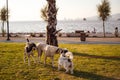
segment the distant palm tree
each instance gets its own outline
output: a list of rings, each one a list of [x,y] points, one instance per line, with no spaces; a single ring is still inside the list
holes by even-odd
[[[97,6],[99,16],[103,22],[103,28],[104,38],[105,36],[105,22],[108,18],[110,15],[111,10],[109,1],[107,0],[102,0],[102,3]]]
[[[7,10],[4,6],[0,11],[0,19],[2,22],[2,29],[1,27],[2,31],[2,36],[4,37],[5,36],[4,23],[7,19],[7,15],[6,17],[7,13]]]
[[[60,31],[62,30],[57,30],[59,31],[56,30],[57,20],[56,16],[57,14],[58,9],[56,7],[56,0],[45,0],[47,1],[47,5],[42,9],[41,10],[41,15],[42,13],[41,17],[47,22],[47,27],[46,28],[47,32],[46,39],[47,37],[46,42],[46,43],[50,45],[58,46],[58,43],[56,34]]]

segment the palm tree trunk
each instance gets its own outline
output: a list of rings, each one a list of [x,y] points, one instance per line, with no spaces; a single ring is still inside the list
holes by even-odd
[[[105,23],[103,19],[103,31],[104,37],[106,37],[105,32]]]
[[[47,30],[47,38],[46,36],[47,40],[46,38],[46,43],[50,45],[58,46],[58,44],[57,37],[55,31],[56,33],[56,29],[57,21],[56,16],[57,12],[56,7],[56,1],[54,0],[47,0],[48,5],[48,9],[47,13],[48,17],[48,23],[46,28]]]
[[[1,28],[2,32],[2,37],[6,36],[5,35],[4,25],[4,21],[2,21],[2,30]]]
[[[7,41],[11,40],[10,39],[9,36],[10,38],[9,29],[9,24],[8,11],[8,0],[6,0],[7,13]]]

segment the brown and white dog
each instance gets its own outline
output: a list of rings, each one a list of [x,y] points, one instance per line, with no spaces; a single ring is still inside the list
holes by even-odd
[[[69,51],[65,49],[65,50],[62,51],[60,56],[58,60],[58,69],[59,71],[62,65],[66,70],[66,74],[67,73],[70,71],[72,75],[73,73],[73,61],[72,63],[73,56],[72,52],[69,52]]]
[[[47,56],[48,57],[50,57],[52,61],[52,67],[54,67],[54,55],[58,53],[60,53],[60,52],[62,49],[58,47],[50,45],[48,45],[43,43],[39,43],[37,44],[38,56],[38,60],[40,63],[40,59],[43,51],[45,53],[44,56],[44,65],[46,65]]]
[[[33,51],[36,50],[36,44],[31,42],[30,43],[28,38],[26,44],[26,45],[24,49],[25,50],[24,53],[24,63],[26,61],[26,57],[28,57],[28,64],[30,67],[30,57],[31,55],[34,61],[35,62],[36,62],[34,58],[34,54]]]

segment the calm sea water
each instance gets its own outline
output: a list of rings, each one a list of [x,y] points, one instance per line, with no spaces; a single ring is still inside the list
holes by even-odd
[[[56,27],[58,29],[64,29],[60,32],[74,32],[76,30],[81,30],[88,31],[92,32],[94,29],[95,28],[97,32],[102,32],[103,30],[102,25],[102,21],[58,21],[58,23]],[[23,32],[28,33],[33,32],[37,32],[37,33],[41,32],[45,32],[46,30],[46,26],[47,24],[45,22],[41,21],[26,21],[22,22],[10,22],[9,24],[10,28],[10,32],[14,33]],[[105,24],[106,32],[109,32],[114,33],[115,27],[119,27],[118,28],[120,32],[120,21],[106,21]],[[1,31],[1,27],[2,25],[0,21],[0,23],[0,33]],[[6,30],[6,27],[5,28]]]

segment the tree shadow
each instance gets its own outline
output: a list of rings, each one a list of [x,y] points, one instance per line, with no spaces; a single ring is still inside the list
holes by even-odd
[[[120,56],[103,56],[93,55],[89,55],[89,53],[81,53],[73,52],[74,55],[80,56],[84,57],[91,58],[104,59],[116,60],[120,61]]]
[[[91,80],[119,80],[117,79],[108,77],[100,75],[95,74],[93,73],[80,71],[74,70],[74,74],[72,76],[83,78]]]
[[[67,74],[72,76],[86,79],[93,80],[119,80],[114,78],[113,78],[101,75],[96,74],[89,72],[82,71],[76,70],[74,70],[74,74],[66,73]],[[53,72],[53,73],[57,71],[58,67],[56,66],[52,67],[52,65],[50,64],[46,64],[46,66],[43,65],[45,64],[41,63],[43,64],[40,64],[44,66],[44,68],[49,69]],[[61,72],[65,73],[65,69],[63,68],[61,68],[60,72]],[[60,80],[59,78],[58,80]]]
[[[39,66],[42,66],[44,68],[49,69],[54,71],[57,70],[57,66],[54,66],[53,68],[52,63],[46,63],[46,65],[43,65],[45,64],[41,62],[40,64],[39,62]]]

